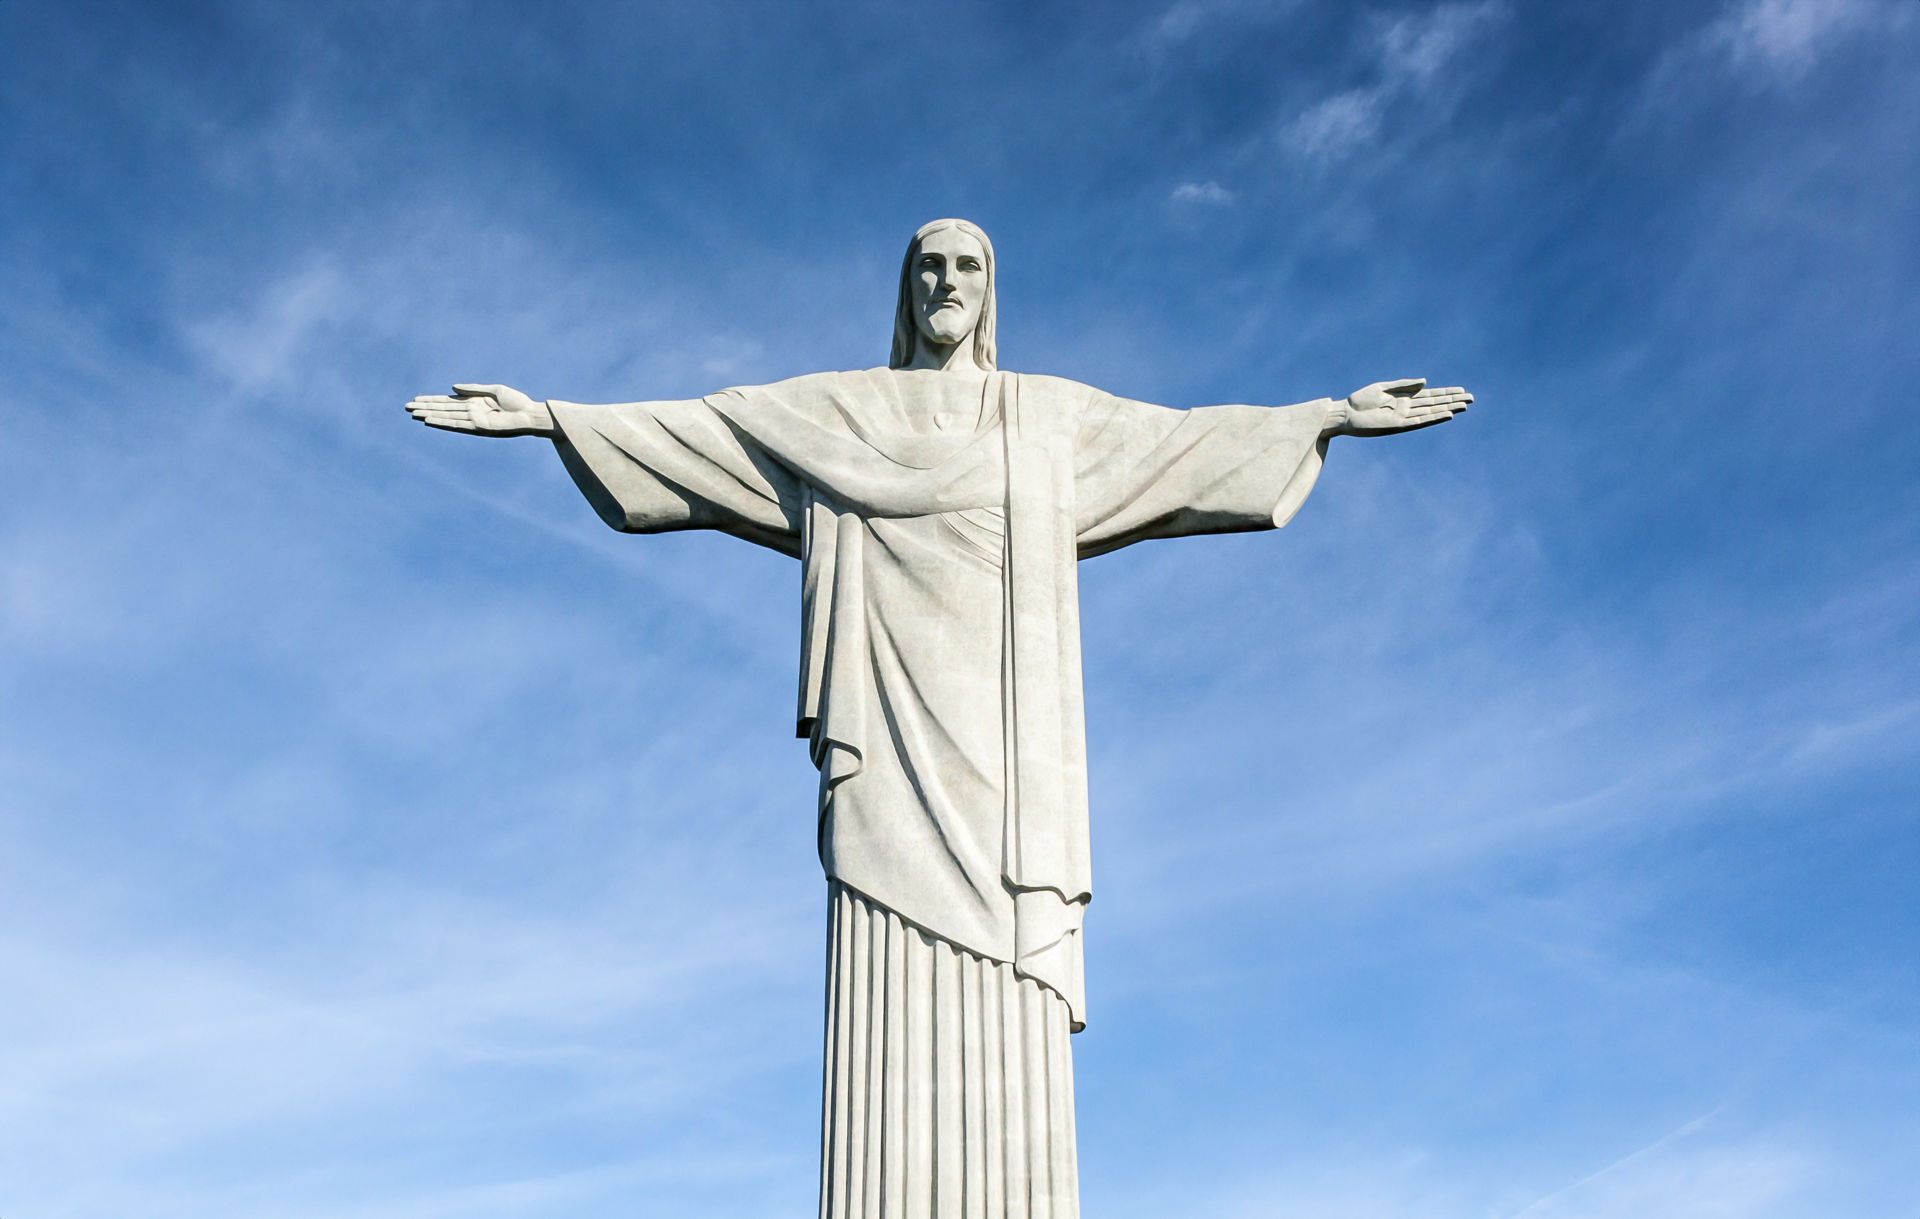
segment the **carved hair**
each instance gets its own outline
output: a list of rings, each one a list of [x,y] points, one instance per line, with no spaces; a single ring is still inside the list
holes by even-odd
[[[986,234],[977,225],[962,219],[947,218],[926,223],[915,233],[907,249],[902,266],[893,340],[889,364],[893,368],[904,368],[913,361],[920,337],[913,310],[912,283],[914,264],[923,240],[934,232],[953,229],[974,237],[983,251],[986,285],[979,315],[971,335],[974,364],[987,371],[996,370],[994,260],[993,248]]]

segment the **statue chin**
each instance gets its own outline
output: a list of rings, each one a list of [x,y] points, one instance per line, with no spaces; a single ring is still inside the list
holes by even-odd
[[[967,339],[971,334],[974,328],[972,319],[959,316],[957,310],[942,310],[931,318],[924,319],[920,327],[922,337],[933,343],[945,346],[953,346]]]

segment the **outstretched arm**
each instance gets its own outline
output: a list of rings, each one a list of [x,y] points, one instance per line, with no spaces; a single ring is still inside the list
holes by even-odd
[[[537,401],[510,386],[460,383],[451,395],[424,395],[407,403],[408,414],[433,428],[485,436],[542,436],[550,438],[576,484],[607,525],[624,532],[652,533],[691,529],[716,529],[788,554],[799,554],[803,492],[797,480],[700,399],[603,405]]]
[[[1427,388],[1423,377],[1370,384],[1354,392],[1343,402],[1336,402],[1328,414],[1322,433],[1323,438],[1339,435],[1374,436],[1414,430],[1445,422],[1466,409],[1474,397],[1461,387]]]
[[[1093,392],[1083,411],[1076,447],[1077,507],[1082,558],[1149,538],[1272,528],[1287,523],[1315,485],[1329,440],[1336,435],[1383,435],[1442,423],[1467,407],[1473,396],[1459,388],[1426,389],[1424,380],[1412,379],[1368,385],[1343,401],[1323,399],[1278,408],[1227,404],[1178,411]]]
[[[501,437],[531,435],[557,437],[560,433],[548,405],[508,386],[489,384],[460,384],[455,386],[453,395],[422,395],[408,402],[406,408],[411,416],[431,427],[470,434]]]
[[[1328,441],[1328,422],[1338,404],[1326,398],[1276,407],[1235,404],[1173,409],[1094,392],[1081,415],[1076,447],[1076,505],[1082,558],[1151,538],[1270,529],[1287,522],[1314,485]]]

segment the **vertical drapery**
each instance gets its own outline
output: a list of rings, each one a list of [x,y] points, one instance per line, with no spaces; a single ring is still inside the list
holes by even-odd
[[[1013,970],[928,933],[837,882],[830,882],[821,1195],[821,1219],[1079,1219],[1068,1006],[1058,994]]]

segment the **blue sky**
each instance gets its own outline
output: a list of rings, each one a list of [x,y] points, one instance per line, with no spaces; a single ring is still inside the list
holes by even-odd
[[[575,401],[670,397],[885,361],[899,249],[922,220],[962,214],[997,242],[1003,363],[1173,405],[1295,401],[1420,373],[1479,395],[1460,422],[1394,441],[1337,441],[1316,495],[1281,534],[1145,544],[1082,567],[1097,878],[1087,940],[1092,1027],[1076,1041],[1085,1212],[1106,1217],[1538,1219],[1920,1214],[1920,490],[1920,73],[1920,8],[1909,0],[1578,3],[630,4],[153,5],[9,0],[0,19],[0,1215],[380,1219],[806,1213],[814,1187],[824,906],[805,750],[791,738],[798,590],[792,561],[718,536],[620,537],[601,526],[544,445],[427,434],[399,406],[457,380],[496,380]]]

